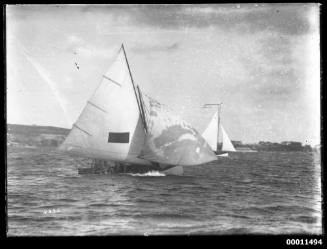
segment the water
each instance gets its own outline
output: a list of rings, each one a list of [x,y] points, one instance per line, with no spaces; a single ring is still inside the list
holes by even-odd
[[[311,153],[296,152],[290,153],[272,152],[242,153],[232,154],[230,159],[221,157],[218,162],[205,165],[184,168],[184,176],[169,176],[156,172],[146,174],[94,175],[77,175],[77,162],[72,158],[49,149],[17,148],[8,148],[7,166],[8,228],[8,235],[38,235],[42,236],[57,235],[107,235],[126,234],[141,235],[164,234],[278,234],[300,233],[307,234],[321,234],[321,205],[320,164],[319,157]]]

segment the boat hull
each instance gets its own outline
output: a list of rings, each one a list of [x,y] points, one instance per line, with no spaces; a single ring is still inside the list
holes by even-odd
[[[125,173],[140,174],[144,174],[153,171],[164,173],[166,175],[183,175],[183,167],[181,166],[161,165],[157,164],[147,165],[141,165],[109,162],[101,160],[99,160],[95,163],[93,163],[92,167],[86,168],[78,168],[78,174],[82,175],[97,174],[105,175],[108,174],[118,174]]]

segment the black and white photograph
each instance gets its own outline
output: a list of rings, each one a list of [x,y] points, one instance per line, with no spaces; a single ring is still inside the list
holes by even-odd
[[[321,134],[320,3],[235,3],[230,4],[8,4],[4,6],[6,154],[6,237],[92,236],[221,235],[302,235],[319,236],[323,234],[322,195]],[[322,239],[309,240],[303,237],[302,241],[288,239],[284,244],[321,245]]]

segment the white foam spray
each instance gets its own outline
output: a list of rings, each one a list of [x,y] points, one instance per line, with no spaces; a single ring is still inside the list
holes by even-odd
[[[166,176],[165,174],[158,171],[148,171],[150,172],[142,173],[124,173],[132,176],[138,176],[142,177],[146,176],[155,177]]]

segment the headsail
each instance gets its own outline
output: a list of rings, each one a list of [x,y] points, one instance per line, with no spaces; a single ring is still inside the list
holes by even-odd
[[[217,135],[218,133],[218,112],[216,112],[212,118],[210,122],[205,130],[202,134],[202,136],[207,142],[213,151],[217,151],[217,147],[218,139]]]
[[[139,109],[139,104],[137,99],[135,90],[129,70],[123,47],[122,47],[112,65],[104,75],[100,84],[89,100],[60,149],[75,154],[94,158],[121,161],[130,161],[136,163],[141,160],[137,158],[144,143],[145,133]]]
[[[231,141],[228,136],[222,125],[221,124],[222,136],[223,140],[222,147],[222,151],[226,151],[235,152],[236,150],[231,142]]]
[[[207,143],[197,131],[184,121],[174,115],[166,108],[162,104],[147,96],[145,96],[146,115],[148,127],[148,131],[146,135],[146,142],[139,158],[142,158],[154,162],[173,165],[182,165],[182,166],[203,164],[217,159]]]

